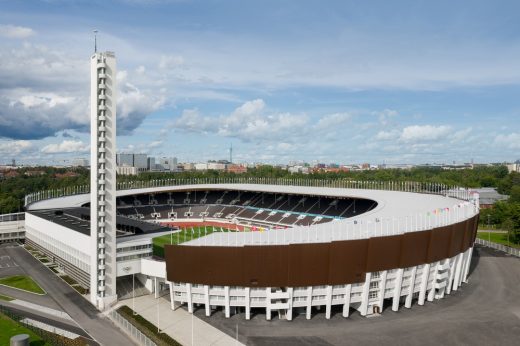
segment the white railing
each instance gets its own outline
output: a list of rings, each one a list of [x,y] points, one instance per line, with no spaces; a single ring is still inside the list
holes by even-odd
[[[157,346],[157,344],[151,340],[134,326],[129,322],[115,310],[112,310],[109,315],[113,321],[130,335],[137,341],[138,341],[139,345],[148,346]]]
[[[449,185],[434,183],[426,183],[410,181],[366,181],[343,179],[330,180],[299,178],[279,178],[257,177],[236,177],[220,178],[197,178],[175,179],[159,179],[144,181],[127,181],[117,183],[117,190],[125,190],[186,185],[211,184],[252,184],[273,185],[341,188],[358,189],[381,190],[435,194],[447,196],[467,201],[472,198],[472,192],[468,189]],[[81,186],[72,186],[60,189],[47,190],[29,194],[25,196],[25,206],[38,201],[54,198],[90,193],[90,185],[83,185]]]
[[[477,238],[476,237],[475,243],[501,251],[517,257],[520,257],[520,249],[511,247],[504,245],[488,241],[483,239]]]
[[[410,232],[424,231],[465,221],[479,213],[478,203],[464,201],[449,208],[439,208],[429,211],[397,217],[380,219],[374,216],[360,214],[359,216],[347,219],[335,220],[320,224],[301,226],[292,226],[291,228],[257,227],[255,231],[243,232],[219,232],[217,226],[217,231],[206,237],[200,228],[196,232],[194,240],[183,244],[186,245],[235,246],[254,245],[280,245],[298,243],[322,243],[343,240],[352,240],[376,237],[398,235]]]
[[[0,215],[0,222],[4,222],[21,221],[25,220],[25,213],[23,212],[18,213],[4,214]]]

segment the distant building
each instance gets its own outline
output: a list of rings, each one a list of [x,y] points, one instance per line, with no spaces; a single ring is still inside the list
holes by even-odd
[[[148,170],[148,156],[145,154],[123,153],[118,153],[116,156],[116,162],[117,166],[126,166],[133,167],[137,168],[139,172]]]
[[[507,168],[509,173],[514,172],[520,172],[520,160],[517,160],[515,163],[507,164]]]
[[[195,163],[194,165],[194,169],[200,171],[207,170],[208,168],[208,164],[206,163]]]
[[[117,174],[120,175],[138,175],[139,173],[139,169],[136,167],[124,165],[125,166],[117,166]]]
[[[480,201],[479,199],[480,204],[480,208],[485,209],[493,207],[494,204],[498,201],[500,201],[505,200],[509,198],[509,196],[500,194],[497,192],[495,188],[487,187],[488,188],[483,188],[475,189],[474,191],[479,193]]]
[[[172,157],[168,158],[164,157],[159,159],[159,163],[155,166],[157,170],[168,171],[173,172],[178,171],[178,162],[176,157]]]
[[[88,167],[89,165],[89,160],[84,158],[75,158],[77,159],[73,159],[72,163],[70,164],[74,167]]]
[[[245,165],[235,164],[231,164],[227,166],[227,172],[232,173],[239,174],[246,173],[247,171],[247,166]]]
[[[147,162],[147,168],[149,171],[153,171],[156,170],[156,166],[155,159],[154,157],[148,157]]]

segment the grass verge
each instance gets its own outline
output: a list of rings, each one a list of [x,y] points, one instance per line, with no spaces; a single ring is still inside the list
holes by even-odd
[[[478,238],[500,244],[508,246],[515,248],[520,248],[520,244],[516,244],[509,241],[508,243],[508,237],[507,233],[485,232],[478,232],[477,235]]]
[[[46,342],[30,330],[24,327],[4,314],[0,313],[0,345],[10,345],[10,337],[20,334],[28,334],[30,337],[30,346],[51,346],[51,344]]]
[[[0,300],[7,301],[11,301],[15,299],[8,296],[0,294]]]
[[[157,332],[157,327],[139,314],[135,315],[133,310],[127,306],[122,306],[116,311],[130,323],[148,337],[159,346],[180,346],[182,345],[172,338],[167,334]]]
[[[10,287],[15,288],[33,293],[43,295],[47,293],[31,278],[32,277],[21,275],[9,276],[11,277],[0,278],[0,284]]]

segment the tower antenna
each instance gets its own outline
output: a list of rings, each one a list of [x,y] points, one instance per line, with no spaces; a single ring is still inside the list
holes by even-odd
[[[94,48],[96,54],[97,52],[97,35],[98,31],[96,28],[94,31],[93,29],[94,37]]]

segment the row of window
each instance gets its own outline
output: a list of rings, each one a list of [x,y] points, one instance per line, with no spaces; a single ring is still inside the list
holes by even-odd
[[[133,260],[152,256],[152,252],[149,252],[145,253],[137,254],[133,255],[117,257],[116,261],[118,262],[125,261]]]
[[[143,250],[152,248],[152,244],[146,244],[144,245],[132,246],[117,248],[117,253],[127,252],[134,251]]]

